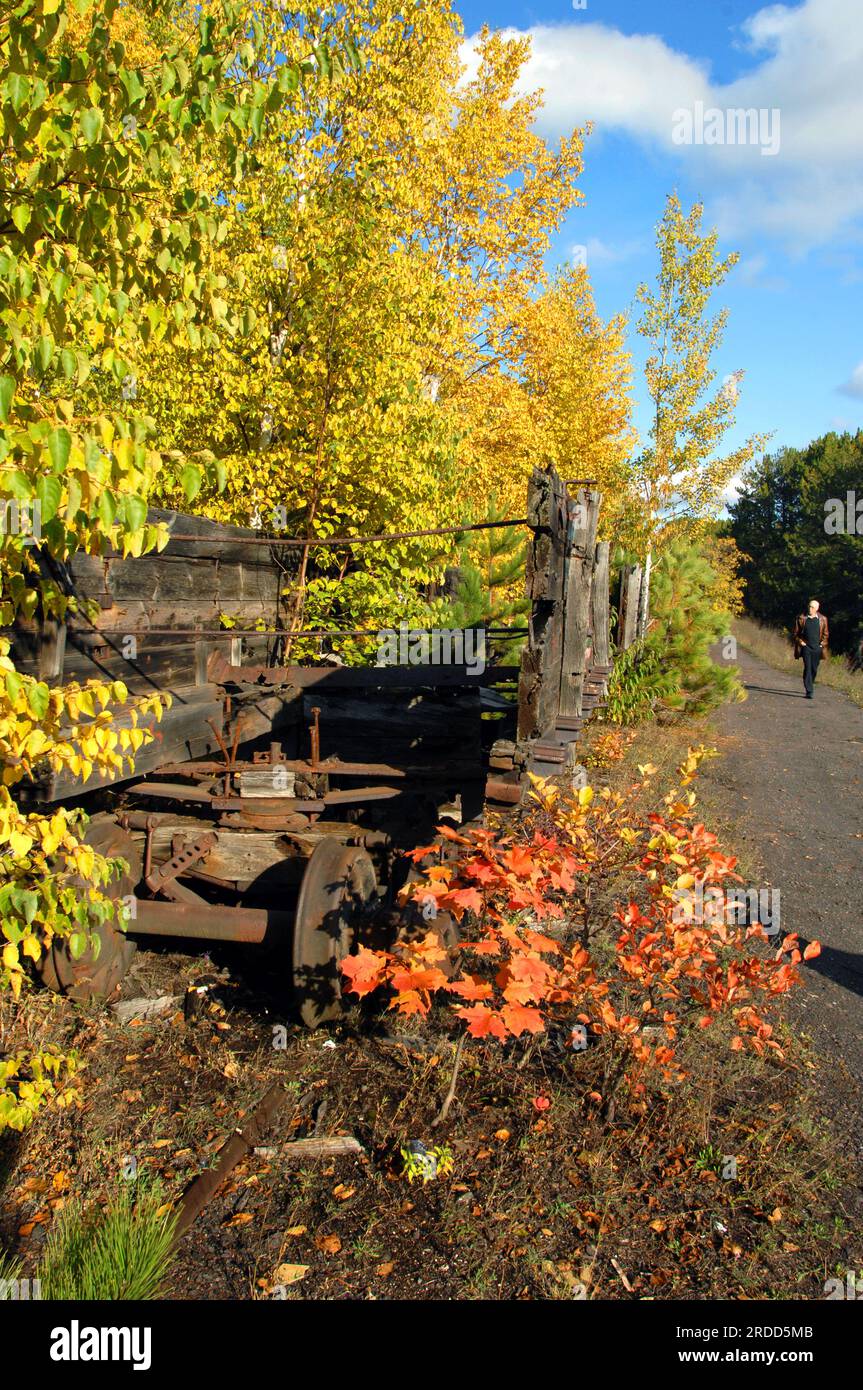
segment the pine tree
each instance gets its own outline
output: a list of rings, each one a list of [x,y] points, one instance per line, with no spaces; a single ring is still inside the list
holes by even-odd
[[[688,716],[703,713],[729,699],[742,697],[736,667],[716,665],[709,649],[730,629],[731,618],[721,605],[724,582],[711,565],[702,545],[679,539],[671,543],[654,568],[649,632],[617,659],[610,684],[606,717],[613,723],[632,724],[654,717]]]
[[[523,591],[526,560],[526,539],[517,526],[507,526],[466,533],[460,541],[456,591],[446,619],[453,628],[481,627],[495,629],[518,627],[531,606]],[[505,653],[507,661],[515,661],[524,636],[510,638],[499,638],[489,645],[489,656]],[[505,519],[493,497],[488,504],[484,521],[497,522]]]
[[[718,665],[711,659],[710,648],[730,630],[731,615],[717,607],[718,578],[700,546],[680,539],[669,547],[655,567],[652,600],[653,621],[647,643],[661,655],[665,666],[675,673],[677,690],[663,701],[669,709],[686,715],[702,713],[734,696],[739,687],[736,667]]]

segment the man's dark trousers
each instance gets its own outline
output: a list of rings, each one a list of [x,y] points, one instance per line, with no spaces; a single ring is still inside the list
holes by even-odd
[[[812,650],[809,646],[804,646],[803,650],[804,676],[804,684],[806,695],[811,698],[813,694],[813,688],[816,678],[821,658],[821,652]]]

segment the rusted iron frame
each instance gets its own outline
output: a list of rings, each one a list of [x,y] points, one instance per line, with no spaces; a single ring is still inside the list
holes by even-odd
[[[212,832],[205,832],[176,852],[168,860],[144,875],[144,881],[153,893],[161,893],[168,897],[174,897],[181,886],[174,881],[190,868],[207,857],[210,852],[218,843],[218,836]],[[181,896],[185,896],[190,890],[185,890]]]
[[[516,682],[520,668],[515,666],[492,666],[479,673],[469,673],[464,665],[424,665],[365,667],[300,666],[232,665],[219,653],[213,652],[208,665],[208,676],[213,683],[285,685],[305,689],[330,681],[334,687],[339,684],[346,688],[378,687],[382,689],[410,689],[424,686],[453,688]]]
[[[310,711],[313,721],[309,728],[310,742],[310,762],[314,771],[317,772],[320,764],[320,721],[321,709],[317,706],[313,706]]]
[[[434,766],[402,767],[381,763],[348,761],[332,756],[320,761],[316,767],[307,759],[281,759],[277,765],[301,775],[326,774],[342,777],[382,777],[400,779],[439,780],[462,765],[458,762],[447,763],[443,760]],[[187,763],[167,763],[154,770],[154,775],[170,777],[181,775],[204,778],[216,776],[222,772],[222,765],[213,761],[201,760]],[[257,770],[268,763],[240,759],[235,762],[234,771]]]
[[[127,928],[130,935],[166,936],[247,944],[261,944],[268,935],[291,929],[294,918],[293,913],[260,908],[230,907],[201,900],[194,902],[165,902],[153,899],[137,899],[135,916]]]
[[[229,753],[226,745],[213,720],[207,719],[207,723],[212,729],[224,758],[224,794],[229,795],[231,788],[231,777],[234,770],[237,749],[239,741],[242,721],[238,719],[236,725],[232,747]]]
[[[218,1152],[216,1165],[202,1172],[188,1187],[183,1197],[172,1240],[174,1248],[208,1202],[243,1157],[259,1144],[288,1098],[283,1083],[279,1082],[271,1087],[246,1121],[242,1130],[238,1127]]]

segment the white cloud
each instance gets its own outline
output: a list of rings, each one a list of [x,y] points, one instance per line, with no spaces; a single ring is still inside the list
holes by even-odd
[[[596,237],[591,237],[584,243],[573,244],[570,249],[570,257],[575,265],[584,264],[589,266],[618,264],[631,258],[645,249],[642,242],[636,238],[617,244],[606,242]]]
[[[863,11],[860,0],[808,0],[797,6],[774,4],[755,12],[741,28],[745,47],[758,62],[733,83],[715,83],[706,64],[673,49],[657,35],[626,35],[603,24],[578,22],[531,28],[533,51],[524,75],[524,87],[545,90],[545,108],[538,122],[546,134],[558,134],[592,119],[599,133],[617,131],[661,149],[686,164],[710,194],[722,233],[762,232],[802,251],[853,225],[863,213],[863,161],[860,156],[863,109]],[[757,144],[674,144],[675,112],[701,102],[706,110],[754,109],[779,113],[779,148],[773,157],[765,156]],[[475,68],[474,40],[468,40],[464,50],[469,69]]]
[[[863,361],[862,361],[853,371],[848,381],[837,388],[844,395],[857,399],[863,399]]]

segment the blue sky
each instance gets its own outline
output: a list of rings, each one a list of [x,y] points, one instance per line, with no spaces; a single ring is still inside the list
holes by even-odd
[[[654,229],[668,192],[675,189],[686,207],[698,200],[705,204],[705,225],[719,228],[721,254],[737,249],[742,257],[716,301],[730,309],[729,327],[716,365],[720,375],[744,370],[733,444],[756,432],[774,432],[770,446],[802,445],[828,429],[857,429],[863,421],[863,0],[807,0],[803,3],[765,6],[740,0],[592,0],[579,8],[567,0],[460,0],[467,42],[483,25],[533,34],[533,53],[525,84],[546,91],[542,130],[550,139],[590,118],[595,126],[585,150],[584,205],[572,213],[552,249],[551,263],[564,262],[583,246],[600,313],[633,310],[636,284],[655,275]],[[763,153],[757,139],[733,144],[675,143],[675,112],[695,109],[698,101],[706,113],[734,108],[764,110],[763,144],[777,146],[773,154]],[[638,392],[637,423],[646,422],[643,393]],[[630,333],[637,364],[643,360],[639,341]]]

